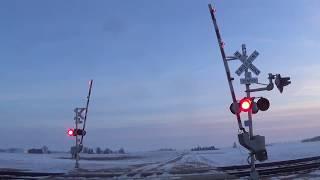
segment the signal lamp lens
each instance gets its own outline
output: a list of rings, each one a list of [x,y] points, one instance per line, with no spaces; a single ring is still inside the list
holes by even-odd
[[[252,105],[252,100],[249,98],[242,98],[244,99],[240,100],[240,103],[241,111],[246,112],[247,112],[251,109]]]
[[[257,105],[259,109],[259,110],[264,111],[268,110],[269,106],[270,108],[270,103],[268,99],[261,97],[263,98],[261,98],[257,101]]]
[[[232,102],[229,108],[232,113],[235,114],[239,113],[239,108],[240,110],[239,105],[239,103],[237,102],[233,103]]]
[[[74,130],[73,129],[69,129],[67,132],[67,133],[69,136],[73,136],[74,132]]]
[[[247,101],[246,101],[242,103],[242,108],[247,110],[248,108],[249,110],[250,105],[251,104]]]

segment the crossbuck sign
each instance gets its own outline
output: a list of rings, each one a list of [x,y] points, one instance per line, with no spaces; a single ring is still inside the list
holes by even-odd
[[[247,59],[247,56],[246,55],[242,55],[239,51],[236,51],[234,54],[235,57],[240,60],[243,64],[236,70],[236,74],[239,76],[245,71],[249,69],[255,74],[258,75],[260,74],[260,70],[251,63],[256,59],[256,57],[260,54],[256,51],[254,51]]]

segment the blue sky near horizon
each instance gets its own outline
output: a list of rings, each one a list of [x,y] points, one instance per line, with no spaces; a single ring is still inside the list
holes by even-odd
[[[214,3],[217,10],[217,18],[221,33],[226,45],[226,53],[231,54],[240,49],[242,43],[246,43],[249,54],[256,49],[261,53],[254,63],[262,72],[258,79],[262,82],[267,82],[267,72],[280,73],[291,77],[293,83],[280,94],[276,89],[270,92],[256,93],[270,99],[271,105],[270,110],[258,114],[254,123],[257,133],[266,136],[268,142],[285,141],[318,135],[319,126],[317,122],[320,97],[319,93],[320,65],[316,55],[320,48],[320,23],[319,1],[288,0],[259,2],[255,1],[198,1],[194,0],[180,1],[176,0],[154,1],[141,0],[137,1],[47,1],[34,0],[30,1],[0,1],[0,49],[1,69],[0,74],[2,82],[0,111],[3,123],[0,133],[3,138],[0,142],[0,147],[14,146],[29,147],[38,144],[45,144],[54,149],[67,149],[74,142],[65,134],[66,128],[73,126],[73,107],[84,105],[89,80],[94,78],[94,84],[88,122],[88,133],[86,140],[89,146],[98,146],[115,148],[122,147],[135,150],[144,149],[156,149],[161,147],[188,148],[197,145],[209,145],[226,146],[236,142],[237,124],[228,109],[231,99],[207,4]],[[244,95],[237,76],[235,82],[238,96]],[[23,134],[27,134],[29,139],[19,134],[13,134],[8,138],[4,138],[9,133],[18,129]],[[230,64],[233,73],[240,64],[238,61]],[[104,145],[100,145],[101,139],[105,140]]]

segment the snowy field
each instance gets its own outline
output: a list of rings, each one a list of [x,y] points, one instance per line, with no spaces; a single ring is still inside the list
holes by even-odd
[[[316,156],[320,156],[320,142],[310,142],[306,143],[296,142],[290,142],[286,143],[277,143],[271,144],[266,147],[268,154],[268,160],[263,162],[269,162],[285,160],[295,159]],[[208,164],[215,166],[241,165],[247,164],[248,153],[245,148],[239,147],[237,148],[223,148],[219,150],[215,151],[198,152],[192,153],[198,155],[202,157],[206,160]]]
[[[238,147],[236,148],[223,148],[213,151],[156,151],[142,152],[123,154],[116,154],[102,155],[94,154],[90,155],[86,154],[81,154],[82,159],[80,162],[80,167],[83,172],[94,172],[115,173],[122,174],[122,177],[126,177],[131,174],[133,176],[139,176],[139,174],[149,172],[161,172],[161,175],[191,173],[189,172],[202,173],[200,169],[210,169],[210,173],[221,173],[216,170],[216,167],[222,166],[247,164],[246,160],[248,155],[247,151],[242,148]],[[74,173],[74,160],[69,159],[71,155],[66,153],[48,154],[28,154],[0,153],[0,169],[4,170],[9,169],[38,172],[51,172]],[[265,161],[266,162],[295,159],[316,156],[320,156],[320,142],[310,142],[306,143],[294,142],[289,143],[278,143],[267,146],[269,160]],[[316,171],[310,174],[318,177],[320,173]]]

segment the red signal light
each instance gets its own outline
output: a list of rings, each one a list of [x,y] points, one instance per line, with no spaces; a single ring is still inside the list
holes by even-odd
[[[82,136],[86,135],[86,131],[82,129],[68,129],[67,134],[70,136]]]
[[[240,110],[244,112],[248,112],[252,107],[253,101],[252,102],[251,98],[244,98],[242,99],[241,99],[239,103],[240,105]]]
[[[74,136],[74,129],[68,129],[67,134],[70,136]]]

